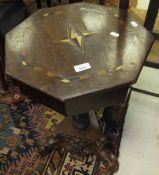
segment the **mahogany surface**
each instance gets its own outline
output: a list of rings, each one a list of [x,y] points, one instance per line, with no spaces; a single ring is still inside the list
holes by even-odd
[[[61,112],[66,114],[78,112],[84,112],[88,111],[96,106],[100,107],[100,101],[104,101],[103,104],[110,101],[111,97],[115,98],[119,96],[123,99],[122,95],[127,91],[127,87],[136,81],[153,42],[153,37],[137,20],[131,12],[109,7],[86,3],[79,3],[68,5],[39,10],[11,31],[6,36],[6,74],[11,77],[23,87],[27,87],[28,94],[38,96],[36,97],[48,102],[52,107]],[[89,63],[92,68],[79,72],[75,71],[74,66],[79,65],[85,63]],[[68,111],[76,102],[78,109],[71,112]],[[117,37],[111,35],[111,32],[115,32],[120,35]]]

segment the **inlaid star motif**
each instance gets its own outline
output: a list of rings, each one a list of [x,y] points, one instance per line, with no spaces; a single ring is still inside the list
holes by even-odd
[[[81,32],[77,30],[76,30],[71,26],[69,26],[68,37],[69,38],[63,39],[60,41],[63,42],[67,43],[71,45],[74,45],[73,41],[75,41],[77,44],[79,48],[83,49],[84,47],[83,48],[84,44],[84,39],[85,37],[90,35],[94,33],[92,32]]]

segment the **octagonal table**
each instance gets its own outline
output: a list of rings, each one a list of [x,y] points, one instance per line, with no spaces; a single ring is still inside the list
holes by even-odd
[[[6,74],[16,81],[24,93],[39,101],[68,116],[73,116],[73,122],[77,129],[71,124],[70,118],[64,122],[59,126],[58,133],[65,133],[65,136],[77,137],[85,139],[94,140],[98,139],[100,135],[99,131],[90,125],[89,111],[96,110],[100,108],[105,108],[104,114],[108,115],[111,113],[110,117],[105,116],[108,122],[107,118],[111,118],[114,110],[115,119],[123,114],[125,103],[129,88],[131,84],[136,82],[145,60],[152,45],[153,38],[149,32],[141,25],[140,25],[135,17],[131,12],[121,11],[116,8],[107,7],[85,3],[77,3],[58,7],[39,10],[11,31],[6,36]],[[79,143],[76,139],[78,145]]]

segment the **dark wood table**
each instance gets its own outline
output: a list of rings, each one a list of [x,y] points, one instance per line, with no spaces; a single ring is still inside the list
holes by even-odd
[[[94,140],[96,145],[97,154],[105,160],[111,167],[112,165],[109,160],[116,162],[115,157],[101,146],[104,140],[98,126],[92,125],[90,111],[95,111],[96,115],[100,113],[97,112],[100,109],[104,109],[104,115],[105,119],[100,119],[99,126],[103,127],[102,122],[107,120],[108,128],[116,127],[123,124],[123,114],[125,114],[129,97],[129,88],[137,79],[147,56],[152,45],[153,38],[149,32],[142,26],[138,22],[134,15],[127,11],[122,11],[118,9],[85,3],[79,3],[39,10],[6,35],[6,74],[12,78],[21,88],[21,90],[32,98],[51,107],[61,113],[69,116],[57,129],[57,135],[63,138],[67,143],[72,144],[70,148],[81,147],[72,153],[80,154],[82,151],[85,154],[90,154],[90,146]],[[70,117],[74,118],[71,121]]]

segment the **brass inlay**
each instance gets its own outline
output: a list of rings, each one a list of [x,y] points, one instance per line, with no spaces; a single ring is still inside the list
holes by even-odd
[[[66,79],[62,79],[61,81],[65,83],[70,83],[70,80]]]
[[[27,66],[27,63],[24,61],[22,61],[22,65],[25,66]]]
[[[49,14],[50,13],[46,13],[42,15],[45,17],[49,15]]]
[[[77,36],[76,39],[80,47],[82,47],[83,37],[81,36]]]
[[[22,62],[21,60],[21,64],[24,66],[27,66],[33,69],[38,72],[42,72],[41,71],[47,76],[51,78],[53,78],[67,84],[68,83],[81,79],[80,80],[88,79],[89,78],[89,74],[84,74],[70,77],[66,77],[66,78],[60,75],[58,75],[54,72],[49,71],[42,67],[40,67],[27,63],[24,59]],[[95,74],[100,75],[104,75],[108,72],[107,71],[103,69],[102,71],[102,69],[95,72],[97,73]],[[121,66],[123,65],[119,66],[115,69],[118,70],[120,69],[124,67]]]
[[[115,17],[118,18],[120,17],[119,14],[114,14]]]
[[[97,72],[98,77],[99,76],[104,75],[106,74],[106,70],[100,70],[98,71]]]
[[[55,73],[51,72],[47,72],[46,75],[52,78],[56,75]]]
[[[81,33],[85,36],[92,34],[93,33],[83,32]]]
[[[117,67],[116,70],[120,70],[124,67],[121,65]]]
[[[84,75],[79,75],[80,80],[86,79],[90,77],[89,76],[88,74],[82,74]]]
[[[70,44],[70,45],[74,46],[73,42],[71,41],[73,40],[64,39],[62,40],[61,41],[61,42]]]
[[[72,42],[73,40],[77,42],[78,46],[81,48],[83,48],[84,42],[85,35],[86,36],[91,35],[94,33],[92,32],[83,32],[75,30],[73,27],[69,26],[68,34],[68,38],[60,40],[62,41],[60,42],[66,42],[72,45],[74,44]]]

